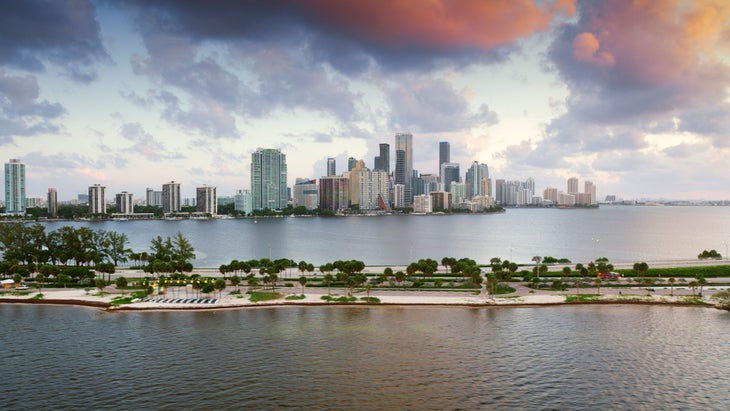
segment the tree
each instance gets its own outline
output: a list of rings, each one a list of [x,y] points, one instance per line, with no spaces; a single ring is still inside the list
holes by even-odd
[[[543,257],[535,255],[537,256],[533,256],[531,260],[535,262],[535,272],[539,279],[539,267]]]
[[[100,278],[98,279],[96,279],[95,284],[96,288],[98,288],[101,293],[103,291],[107,284],[105,280]]]
[[[214,287],[219,293],[219,297],[223,296],[222,295],[222,291],[225,290],[226,286],[226,280],[222,278],[217,278],[214,283]]]
[[[673,296],[673,288],[676,281],[677,280],[673,277],[671,277],[668,280],[669,285],[670,283],[670,296]]]
[[[46,276],[42,274],[37,274],[35,280],[39,290],[39,293],[43,294],[42,293],[42,287],[46,280]]]
[[[405,279],[405,273],[402,271],[397,271],[394,275],[396,280],[400,286],[404,281]]]
[[[328,289],[328,295],[330,295],[330,286],[333,281],[334,281],[334,277],[332,274],[328,273],[324,275],[323,280],[326,285]]]
[[[306,276],[303,275],[299,277],[298,281],[301,286],[302,290],[302,294],[304,294],[303,290],[308,281]]]
[[[237,275],[235,275],[230,278],[230,282],[233,287],[237,288],[241,282],[241,278]]]
[[[66,285],[70,279],[69,275],[68,275],[64,273],[61,273],[56,276],[56,280],[61,282],[63,285],[65,289],[66,287]]]
[[[699,286],[698,281],[694,280],[688,283],[688,287],[692,290],[693,297],[696,296],[695,292],[698,286]]]
[[[570,267],[566,266],[562,269],[562,272],[564,277],[568,277],[571,273],[572,271]]]
[[[594,282],[597,288],[597,294],[600,295],[600,289],[602,282],[601,278],[597,277]]]
[[[13,275],[13,280],[16,286],[17,286],[21,283],[22,279],[23,278],[21,274],[17,273]]]
[[[122,290],[122,293],[124,293],[124,288],[126,288],[128,284],[128,280],[124,277],[123,276],[119,276],[115,281],[115,285],[117,289]]]
[[[209,294],[216,290],[214,283],[209,281],[205,280],[203,284],[202,283],[201,292],[204,294]]]
[[[708,283],[704,277],[703,275],[698,275],[696,278],[697,284],[699,288],[699,294],[700,298],[702,296],[703,288],[703,287],[707,285]]]
[[[118,233],[113,231],[106,234],[105,243],[107,248],[106,253],[116,267],[121,263],[128,261],[131,251],[127,246],[129,242],[127,235],[123,233]]]

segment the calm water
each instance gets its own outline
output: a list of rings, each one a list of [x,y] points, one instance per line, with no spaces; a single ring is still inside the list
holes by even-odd
[[[578,306],[543,308],[423,308],[297,307],[200,312],[156,312],[114,313],[75,307],[0,305],[3,382],[0,386],[3,409],[264,409],[420,409],[552,409],[695,410],[726,409],[730,395],[730,313],[712,309],[650,306]]]
[[[198,258],[194,265],[200,267],[217,267],[234,259],[245,260],[264,257],[303,260],[319,264],[340,259],[359,259],[371,265],[394,265],[407,263],[421,258],[468,257],[484,263],[493,257],[528,263],[533,255],[564,257],[576,262],[588,261],[604,255],[614,262],[652,261],[670,259],[691,259],[704,249],[715,249],[724,254],[730,241],[730,207],[647,207],[603,206],[596,210],[508,209],[506,213],[488,215],[401,216],[331,218],[300,218],[217,220],[47,223],[49,231],[68,224],[127,233],[134,251],[148,251],[151,239],[156,235],[173,236],[180,230],[194,244]]]

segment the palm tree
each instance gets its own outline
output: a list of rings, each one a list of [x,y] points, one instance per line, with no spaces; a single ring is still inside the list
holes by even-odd
[[[696,288],[699,286],[698,281],[691,281],[688,283],[688,287],[692,290],[693,296],[693,298],[696,294],[695,295]]]
[[[708,283],[704,277],[703,275],[699,275],[695,278],[697,278],[697,283],[699,287],[699,293],[700,297],[702,296],[703,288],[704,286],[708,284]]]
[[[538,256],[533,256],[531,260],[535,262],[535,273],[539,279],[540,272],[539,269],[540,264],[542,260],[542,257]]]
[[[230,278],[230,282],[232,286],[237,288],[239,285],[241,281],[241,278],[237,275],[235,275]],[[239,291],[240,293],[240,290]]]
[[[599,278],[597,277],[594,282],[597,288],[597,294],[600,295],[600,289],[602,282],[601,278]]]
[[[42,293],[42,287],[44,283],[46,280],[46,276],[42,274],[38,274],[35,279],[38,286],[39,292],[41,295]]]
[[[323,280],[326,285],[327,285],[328,291],[328,297],[330,294],[330,286],[333,281],[334,281],[334,276],[330,273],[328,273],[324,275]]]
[[[308,281],[306,276],[303,275],[299,277],[298,281],[301,286],[302,291],[302,295],[304,294],[303,290],[307,282]]]
[[[568,277],[571,273],[572,271],[570,267],[566,266],[562,269],[563,275],[564,277]]]
[[[673,277],[671,277],[668,280],[669,285],[670,283],[670,296],[673,296],[673,288],[676,281],[677,280]]]

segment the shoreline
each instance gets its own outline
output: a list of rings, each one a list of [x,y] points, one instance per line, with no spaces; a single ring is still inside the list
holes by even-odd
[[[473,309],[496,308],[530,308],[578,305],[642,305],[675,306],[721,309],[705,298],[692,302],[686,301],[688,295],[667,296],[663,295],[624,295],[606,294],[589,301],[565,301],[566,296],[575,294],[541,294],[522,296],[497,297],[493,299],[487,299],[481,295],[455,295],[451,296],[435,295],[384,295],[380,293],[371,293],[371,297],[377,297],[382,300],[376,303],[364,302],[327,302],[320,299],[321,294],[305,294],[304,300],[287,300],[283,298],[277,300],[258,302],[251,302],[246,299],[231,298],[227,295],[221,298],[215,304],[210,305],[151,302],[138,302],[116,306],[111,303],[111,299],[120,295],[114,293],[104,296],[75,295],[84,290],[73,290],[64,292],[52,292],[55,298],[32,299],[36,294],[25,296],[0,297],[0,304],[20,304],[74,306],[94,308],[110,312],[178,311],[207,311],[286,307],[359,307],[442,308],[469,308]]]

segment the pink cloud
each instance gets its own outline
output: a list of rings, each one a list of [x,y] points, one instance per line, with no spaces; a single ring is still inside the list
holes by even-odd
[[[615,63],[615,58],[611,53],[600,50],[600,42],[593,33],[585,32],[576,36],[573,42],[573,54],[576,59],[583,62],[599,66],[613,66]]]
[[[539,31],[547,30],[555,17],[559,15],[571,15],[575,13],[575,0],[563,0],[541,4],[533,0],[461,0],[457,1],[443,0],[393,0],[385,2],[352,0],[312,0],[302,4],[326,21],[369,41],[388,46],[419,45],[438,48],[454,48],[471,47],[489,50],[506,45]]]

